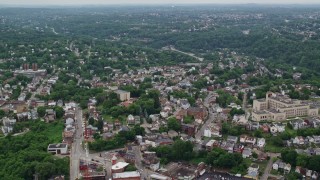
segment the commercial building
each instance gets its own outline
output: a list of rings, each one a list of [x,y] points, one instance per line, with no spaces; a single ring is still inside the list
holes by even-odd
[[[111,176],[113,176],[113,180],[140,180],[141,177],[139,172],[137,171],[131,171],[129,172],[115,173]]]
[[[129,164],[130,163],[123,162],[119,162],[117,163],[114,165],[113,165],[111,169],[112,173],[120,173],[124,172],[124,170]]]
[[[64,143],[61,143],[57,144],[49,144],[47,150],[49,153],[58,154],[68,154],[68,145]]]
[[[253,105],[253,111],[252,116],[254,121],[270,120],[279,121],[283,121],[287,119],[287,118],[291,118],[301,116],[317,116],[318,114],[319,109],[308,104],[304,103],[303,104],[301,100],[290,99],[287,95],[285,95],[278,93],[268,92],[265,99],[262,99],[254,100]]]
[[[42,77],[47,75],[47,73],[46,69],[37,69],[35,70],[31,69],[28,69],[24,70],[15,70],[14,72],[14,76],[21,75],[23,75],[27,77],[31,78],[39,76]]]

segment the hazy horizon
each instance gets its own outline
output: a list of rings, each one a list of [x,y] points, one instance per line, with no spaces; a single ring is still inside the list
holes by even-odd
[[[97,5],[101,4],[106,5],[124,5],[147,4],[247,4],[251,3],[258,4],[320,4],[319,0],[224,0],[222,3],[221,0],[152,0],[154,1],[146,0],[117,0],[116,2],[113,0],[46,0],[45,2],[42,0],[1,0],[0,5]]]

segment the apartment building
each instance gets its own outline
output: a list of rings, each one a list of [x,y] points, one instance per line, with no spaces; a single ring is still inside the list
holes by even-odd
[[[291,118],[301,116],[317,116],[319,111],[318,107],[313,107],[307,104],[303,103],[299,100],[292,99],[285,95],[279,93],[267,92],[266,97],[265,99],[260,99],[254,100],[253,105],[253,111],[252,116],[254,121],[271,120],[278,121],[282,121],[288,119],[286,118]]]
[[[118,90],[114,92],[118,95],[118,97],[121,101],[125,101],[130,100],[130,92],[125,91],[121,90]]]

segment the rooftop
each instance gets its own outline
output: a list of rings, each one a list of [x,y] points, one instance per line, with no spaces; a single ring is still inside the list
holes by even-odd
[[[123,162],[120,162],[116,163],[116,164],[112,166],[112,170],[117,170],[122,169],[129,165],[129,163]]]
[[[60,143],[58,144],[49,144],[48,148],[52,149],[57,148],[66,148],[67,146],[68,145],[64,143]]]
[[[131,172],[116,173],[113,174],[113,178],[125,178],[136,177],[140,177],[140,173],[137,171],[129,171]]]

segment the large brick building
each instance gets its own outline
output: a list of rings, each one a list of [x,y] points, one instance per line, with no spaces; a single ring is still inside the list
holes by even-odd
[[[255,121],[267,120],[282,121],[288,119],[286,118],[291,118],[301,116],[317,116],[318,114],[319,109],[301,101],[302,100],[297,100],[289,98],[287,95],[283,95],[279,93],[268,92],[265,99],[262,99],[254,100],[253,105],[253,111],[252,116]]]

